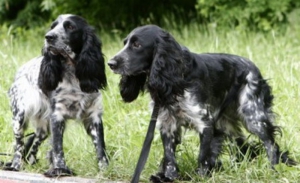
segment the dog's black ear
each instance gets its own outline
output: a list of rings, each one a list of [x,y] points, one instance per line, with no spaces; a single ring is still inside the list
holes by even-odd
[[[120,88],[120,93],[124,102],[131,102],[137,98],[140,92],[143,92],[146,80],[146,75],[144,72],[143,74],[132,76],[122,76],[119,86]]]
[[[60,56],[58,55],[54,55],[50,54],[50,52],[45,49],[42,50],[43,58],[41,63],[40,70],[38,80],[38,85],[41,90],[46,94],[50,91],[54,90],[58,85],[59,82],[62,81],[62,69],[63,69]]]
[[[161,31],[158,36],[155,47],[154,52],[153,61],[149,77],[149,85],[148,87],[150,91],[152,99],[156,102],[158,102],[162,105],[168,105],[173,103],[177,101],[177,96],[182,96],[184,92],[185,85],[184,78],[184,72],[185,72],[183,51],[181,47],[169,33]]]
[[[100,41],[94,32],[93,28],[89,27],[86,27],[88,28],[84,31],[83,40],[83,46],[78,58],[76,65],[76,69],[75,73],[77,78],[79,79],[81,90],[85,92],[92,92],[97,91],[100,89],[104,89],[107,84],[107,82],[105,72],[105,68],[104,59],[102,51],[102,45]]]

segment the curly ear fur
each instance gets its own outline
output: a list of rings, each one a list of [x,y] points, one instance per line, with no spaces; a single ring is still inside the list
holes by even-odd
[[[119,86],[120,88],[120,93],[122,97],[125,102],[131,102],[137,98],[139,94],[139,93],[144,91],[144,87],[146,80],[146,74],[139,74],[141,75],[129,76],[122,76]]]
[[[91,92],[98,91],[99,88],[104,89],[107,84],[107,80],[106,80],[104,60],[103,55],[101,50],[101,46],[102,46],[100,41],[95,34],[93,29],[89,26],[86,31],[85,29],[84,36],[84,44],[82,48],[82,50],[77,60],[75,73],[77,78],[79,79],[81,89],[85,92]]]
[[[57,87],[59,82],[62,81],[62,69],[63,69],[60,56],[58,55],[53,55],[51,54],[47,51],[43,49],[43,59],[41,63],[39,75],[38,80],[38,85],[45,94],[47,94],[48,91],[52,91],[53,90]]]
[[[168,105],[173,103],[177,101],[177,96],[182,96],[184,92],[185,85],[184,76],[185,69],[184,64],[184,58],[183,51],[181,47],[169,33],[162,31],[156,41],[156,46],[154,52],[154,57],[149,77],[148,87],[152,97],[154,101],[159,103],[162,105]]]

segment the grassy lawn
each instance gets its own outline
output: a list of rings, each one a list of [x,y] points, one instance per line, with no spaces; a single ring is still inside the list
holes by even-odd
[[[264,34],[260,33],[252,33],[232,30],[227,32],[204,31],[194,25],[180,27],[180,31],[176,29],[166,28],[181,43],[194,52],[222,52],[235,54],[250,58],[261,70],[265,78],[269,78],[269,83],[273,88],[273,92],[275,96],[274,110],[277,114],[277,124],[283,128],[282,137],[278,136],[277,140],[282,150],[289,150],[292,157],[300,162],[300,121],[299,117],[300,105],[300,28],[290,28],[286,34],[282,35],[272,32]],[[123,104],[118,90],[119,76],[114,74],[107,66],[108,87],[103,93],[105,139],[110,160],[110,166],[105,170],[99,173],[93,143],[86,133],[81,123],[73,121],[67,122],[67,128],[64,138],[64,150],[67,164],[78,176],[98,178],[100,182],[104,180],[118,180],[129,181],[136,165],[150,118],[149,104],[150,98],[148,94],[141,95],[137,100],[129,104]],[[224,171],[214,172],[212,176],[207,178],[198,178],[193,172],[197,165],[197,160],[199,145],[198,135],[193,131],[186,131],[183,136],[182,144],[178,146],[177,158],[182,177],[190,177],[191,182],[280,182],[297,182],[300,178],[300,166],[288,167],[282,164],[276,166],[278,173],[271,170],[264,150],[261,151],[261,156],[252,161],[245,160],[239,163],[234,161],[235,157],[230,155],[227,150],[230,144],[224,143],[224,154],[220,157],[224,166]],[[24,32],[17,29],[15,35],[7,26],[1,26],[0,31],[0,143],[0,153],[13,153],[13,145],[14,139],[12,131],[11,114],[7,95],[7,91],[13,80],[17,68],[30,59],[40,55],[43,42],[43,38],[47,28],[41,28]],[[157,130],[155,136],[147,163],[140,179],[147,182],[150,175],[156,172],[163,154],[162,144]],[[122,48],[122,39],[126,36],[110,32],[103,32],[99,34],[103,43],[103,50],[107,61]],[[48,168],[48,161],[45,155],[49,149],[49,144],[47,140],[42,144],[38,154],[39,162],[35,165],[31,166],[24,163],[22,171],[29,172],[44,173]],[[12,157],[0,156],[0,161],[10,161]],[[26,133],[32,132],[31,127]],[[251,137],[251,140],[259,140]]]

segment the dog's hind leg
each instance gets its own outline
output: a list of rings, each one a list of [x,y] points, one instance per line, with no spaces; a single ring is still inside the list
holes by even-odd
[[[276,127],[272,125],[269,121],[262,121],[258,119],[256,120],[251,120],[248,118],[245,119],[246,123],[247,129],[252,133],[258,136],[263,142],[267,152],[268,156],[269,159],[272,165],[272,167],[280,162],[279,161],[280,155],[279,148],[278,144],[275,141],[274,137],[274,133],[276,129]]]
[[[95,147],[98,160],[98,165],[100,170],[108,166],[108,159],[106,155],[105,148],[104,131],[103,122],[101,118],[101,115],[96,116],[98,117],[91,117],[85,120],[84,123],[86,129],[88,134],[91,136],[93,143]]]
[[[292,159],[288,156],[288,152],[281,152],[278,145],[275,141],[274,135],[277,130],[279,130],[278,126],[273,126],[271,122],[266,119],[268,118],[263,118],[255,120],[250,120],[248,117],[244,120],[246,121],[247,129],[252,133],[256,135],[262,140],[266,150],[269,159],[271,164],[272,168],[274,168],[274,165],[279,164],[277,163],[282,162],[290,166],[298,164],[297,163],[297,162]],[[258,155],[256,150],[256,154],[251,154],[254,156]]]
[[[13,110],[14,115],[13,118],[13,129],[15,140],[15,150],[12,162],[5,165],[8,165],[3,168],[6,170],[19,171],[21,166],[22,160],[24,153],[24,131],[26,127],[25,116],[25,111]]]
[[[259,79],[250,73],[247,77],[248,82],[242,90],[240,96],[239,100],[240,104],[239,112],[243,120],[248,131],[258,136],[263,142],[266,149],[267,154],[273,169],[274,165],[278,164],[280,160],[285,160],[287,164],[291,163],[293,160],[287,158],[287,154],[284,153],[282,159],[281,158],[281,153],[278,145],[275,141],[274,134],[280,130],[280,129],[272,124],[272,120],[274,115],[271,109],[273,96],[271,94],[270,88],[267,84],[265,80]]]
[[[48,136],[48,121],[46,120],[42,120],[44,121],[39,121],[39,125],[40,125],[36,130],[35,135],[34,133],[35,139],[34,137],[31,147],[30,151],[28,148],[28,150],[25,158],[28,163],[31,164],[35,164],[37,161],[36,155],[38,151],[38,149],[41,144]],[[26,147],[25,149],[27,149]]]

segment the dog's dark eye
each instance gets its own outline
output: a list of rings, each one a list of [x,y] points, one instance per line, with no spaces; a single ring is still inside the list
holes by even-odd
[[[136,41],[135,40],[132,44],[133,47],[136,48],[140,48],[142,46]]]
[[[65,21],[63,24],[64,28],[68,30],[74,30],[75,28],[75,26],[69,21]]]
[[[70,30],[74,30],[75,28],[75,27],[71,25],[67,25],[66,28]]]

